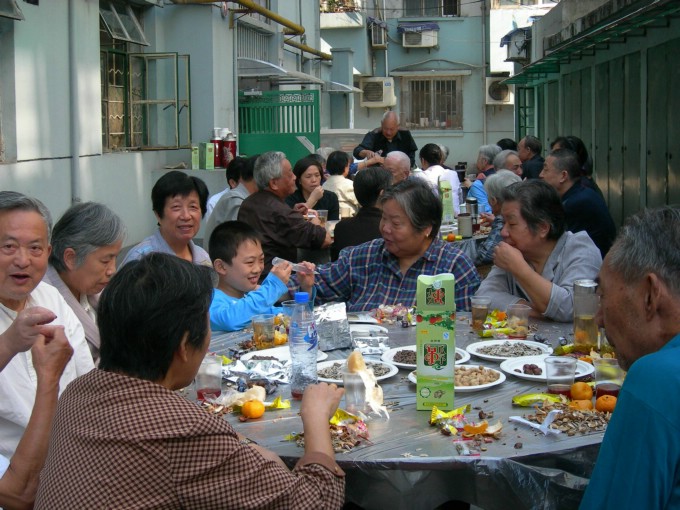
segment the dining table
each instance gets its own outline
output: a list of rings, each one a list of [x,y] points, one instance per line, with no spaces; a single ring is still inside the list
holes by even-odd
[[[511,416],[526,416],[536,409],[512,405],[514,395],[546,392],[546,382],[520,378],[508,373],[503,383],[480,391],[472,392],[455,391],[454,407],[470,404],[471,410],[464,416],[471,422],[481,421],[480,417],[491,415],[489,423],[501,422],[503,426],[500,436],[468,455],[465,450],[459,451],[461,435],[446,436],[438,427],[429,425],[430,410],[416,410],[416,386],[408,378],[410,370],[400,369],[397,374],[380,382],[389,419],[371,413],[367,419],[368,437],[349,451],[336,454],[336,460],[346,474],[346,501],[365,509],[433,509],[448,501],[464,501],[486,510],[523,509],[577,509],[590,477],[604,432],[569,435],[565,433],[544,435],[541,431],[507,420]],[[303,453],[303,449],[287,437],[302,431],[298,401],[291,399],[289,387],[283,383],[269,399],[280,396],[291,401],[290,409],[267,410],[262,418],[240,422],[236,412],[224,415],[239,433],[277,453],[291,469]],[[533,319],[529,340],[537,339],[554,348],[572,339],[572,324]],[[462,349],[482,339],[471,328],[470,313],[457,312],[455,323],[455,346]],[[389,348],[416,345],[416,328],[397,323],[387,324]],[[251,332],[245,331],[213,335],[209,350],[229,356],[238,343],[248,338]],[[499,362],[472,357],[463,366],[481,366],[499,369]],[[351,347],[326,352],[330,360],[345,360],[351,352]],[[379,360],[379,356],[366,356],[366,361]]]

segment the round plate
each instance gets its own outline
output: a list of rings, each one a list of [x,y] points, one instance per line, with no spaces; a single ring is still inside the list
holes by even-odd
[[[284,364],[290,361],[290,351],[288,345],[278,347],[269,349],[250,351],[239,358],[243,361],[246,361],[250,359],[254,356],[269,356],[277,358],[280,362]],[[317,353],[317,361],[322,361],[328,359],[328,354],[320,350]]]
[[[376,378],[377,382],[391,377],[398,373],[398,368],[393,364],[380,361],[366,361],[367,365],[369,363],[384,365],[389,368],[389,372],[383,375]],[[346,360],[328,360],[317,363],[317,371],[333,366],[334,363],[344,364]],[[338,385],[342,385],[344,380],[340,379],[338,380],[318,377],[318,381],[321,382],[334,383]]]
[[[493,387],[502,384],[506,380],[506,376],[501,372],[497,370],[487,367],[483,367],[489,370],[499,373],[499,378],[495,381],[483,385],[469,386],[455,386],[454,393],[459,393],[474,392],[479,391]],[[408,374],[408,378],[412,383],[417,384],[417,376],[414,370]],[[464,366],[466,368],[472,366]]]
[[[388,336],[388,329],[382,326],[375,324],[350,324],[349,329],[352,336],[359,337],[382,336]]]
[[[408,369],[412,370],[416,368],[416,364],[410,364],[395,362],[393,358],[397,352],[404,350],[416,351],[416,345],[409,345],[407,346],[397,347],[389,350],[382,354],[381,359],[383,361],[394,365],[400,368]],[[462,357],[454,362],[457,366],[466,362],[470,359],[470,354],[461,348],[456,348],[456,353]]]
[[[507,342],[514,344],[520,343],[541,349],[543,353],[535,356],[545,356],[550,355],[553,351],[552,347],[538,342],[523,340],[490,340],[486,341],[482,341],[471,344],[467,346],[466,351],[478,358],[494,361],[503,361],[507,359],[515,359],[516,357],[497,356],[493,355],[483,354],[477,351],[479,348],[488,346],[501,345]]]
[[[512,358],[504,361],[500,364],[500,368],[506,373],[522,379],[533,381],[546,381],[545,366],[545,360],[546,356],[530,356],[526,357]],[[576,371],[575,378],[587,376],[594,372],[594,366],[581,360],[577,360]],[[541,375],[525,374],[521,371],[524,364],[535,364],[544,371]],[[515,369],[521,370],[517,373]]]

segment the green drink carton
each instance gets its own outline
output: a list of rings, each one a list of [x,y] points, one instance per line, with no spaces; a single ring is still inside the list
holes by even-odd
[[[434,406],[440,409],[454,409],[455,324],[455,276],[449,272],[434,276],[422,275],[418,277],[417,286],[416,315],[417,359],[417,410],[429,410]]]
[[[200,168],[199,147],[198,145],[192,145],[191,150],[191,166],[192,170],[196,170]]]

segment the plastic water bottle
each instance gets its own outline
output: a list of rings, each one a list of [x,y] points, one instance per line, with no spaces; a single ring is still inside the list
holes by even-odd
[[[313,311],[308,307],[309,295],[305,292],[296,292],[295,297],[295,306],[290,324],[289,343],[292,365],[292,372],[290,382],[292,398],[300,400],[307,385],[318,383],[317,366],[318,338]]]

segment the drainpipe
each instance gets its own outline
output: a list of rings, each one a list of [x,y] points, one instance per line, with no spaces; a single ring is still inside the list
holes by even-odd
[[[487,120],[486,97],[485,86],[486,88],[486,73],[487,69],[486,52],[486,16],[487,12],[485,0],[481,0],[482,18],[482,65],[483,73],[481,78],[482,84],[481,90],[483,90],[482,99],[483,125],[483,145],[487,145],[487,139],[488,135],[487,130]]]
[[[80,125],[78,89],[78,80],[76,46],[77,43],[76,38],[77,26],[75,0],[69,0],[68,26],[69,28],[69,76],[70,84],[69,88],[70,104],[70,139],[71,161],[70,175],[71,185],[71,203],[74,204],[82,201],[81,196],[80,163],[79,145],[80,135]]]

